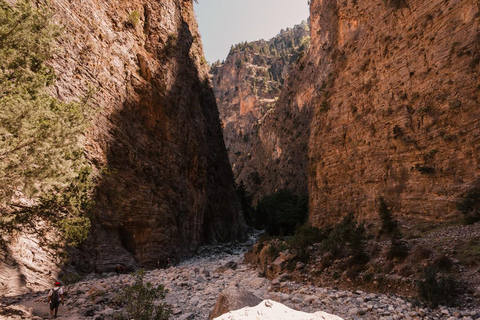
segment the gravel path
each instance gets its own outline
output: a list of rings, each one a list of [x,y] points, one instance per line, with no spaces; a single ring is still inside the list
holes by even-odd
[[[271,299],[282,303],[291,308],[306,312],[323,311],[340,316],[345,319],[461,319],[480,319],[480,309],[461,310],[443,307],[433,310],[416,306],[412,303],[394,295],[372,294],[360,291],[345,291],[298,284],[280,279],[268,280],[259,276],[258,271],[243,264],[243,254],[248,246],[244,245],[232,245],[227,247],[223,246],[213,246],[199,250],[199,255],[174,267],[149,271],[144,279],[155,284],[162,283],[169,291],[165,299],[172,307],[174,313],[170,319],[207,319],[216,302],[219,293],[228,286],[238,286],[246,289],[263,299]],[[117,276],[112,274],[103,278],[93,278],[66,287],[66,304],[61,306],[58,319],[112,319],[116,308],[111,302],[116,292],[132,282],[132,277],[126,274]],[[48,319],[48,311],[46,301],[46,292],[39,292],[0,301],[0,319]]]

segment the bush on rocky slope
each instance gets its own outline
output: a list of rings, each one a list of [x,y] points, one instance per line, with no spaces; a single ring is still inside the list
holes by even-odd
[[[297,196],[286,190],[282,190],[275,193],[264,197],[259,201],[255,210],[255,229],[265,229],[267,233],[273,236],[285,236],[292,235],[297,227],[303,225],[307,217],[308,211],[308,198],[304,196]]]
[[[170,307],[164,303],[154,303],[155,301],[165,298],[166,291],[162,284],[155,286],[149,282],[144,283],[144,278],[146,273],[144,270],[140,270],[133,274],[135,283],[123,289],[116,297],[116,302],[124,307],[124,311],[115,315],[115,319],[120,320],[126,319],[149,320],[153,319],[158,320],[164,320],[169,319],[171,312]]]

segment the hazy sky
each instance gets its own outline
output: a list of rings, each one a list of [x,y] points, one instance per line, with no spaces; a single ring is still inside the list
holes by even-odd
[[[198,0],[198,4],[195,4],[195,9],[207,61],[211,63],[217,60],[224,60],[228,53],[232,44],[236,44],[245,41],[252,41],[262,39],[270,39],[279,33],[281,29],[285,29],[300,23],[303,20],[307,20],[309,15],[307,0]]]

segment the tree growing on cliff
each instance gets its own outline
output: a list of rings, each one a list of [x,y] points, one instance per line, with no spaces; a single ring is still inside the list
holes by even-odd
[[[0,1],[0,230],[5,231],[20,229],[22,224],[34,225],[37,215],[49,218],[62,230],[72,236],[72,244],[85,237],[85,229],[90,226],[88,218],[83,215],[83,211],[88,205],[89,170],[84,155],[82,145],[82,135],[88,122],[86,114],[87,101],[67,103],[58,100],[50,95],[47,87],[53,84],[55,77],[54,70],[45,63],[52,55],[53,42],[60,34],[60,27],[51,23],[51,15],[46,7],[34,7],[29,0],[18,0],[13,7],[4,0]]]

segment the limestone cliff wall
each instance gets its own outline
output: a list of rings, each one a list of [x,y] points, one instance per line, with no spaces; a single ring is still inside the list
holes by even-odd
[[[317,226],[338,222],[345,213],[353,211],[363,219],[377,219],[378,197],[383,196],[401,218],[439,220],[457,217],[456,203],[472,185],[480,183],[479,77],[480,55],[480,17],[478,0],[451,1],[379,0],[371,2],[351,0],[345,1],[312,0],[310,4],[310,49],[288,76],[273,110],[263,117],[257,132],[258,137],[250,148],[247,162],[255,161],[259,179],[258,192],[263,194],[286,188],[299,193],[310,193],[310,221]]]
[[[310,221],[316,225],[337,221],[346,212],[353,211],[365,218],[376,218],[378,196],[383,196],[403,218],[448,219],[456,214],[455,202],[480,178],[480,110],[479,106],[480,30],[480,4],[475,0],[441,1],[399,0],[379,1],[333,1],[313,0],[310,5],[311,13],[312,44],[309,56],[313,64],[322,67],[324,73],[308,74],[309,70],[301,76],[317,91],[310,96],[314,110],[309,143],[309,167]]]
[[[56,23],[66,27],[51,64],[57,73],[57,81],[53,90],[58,97],[65,100],[78,100],[86,97],[95,112],[94,122],[86,137],[86,153],[95,170],[96,196],[94,227],[90,238],[81,248],[70,253],[70,267],[85,271],[112,271],[116,263],[123,262],[129,267],[140,266],[154,266],[157,262],[164,263],[167,257],[179,257],[191,255],[202,243],[238,239],[244,235],[244,224],[222,135],[218,112],[209,80],[191,0],[81,1],[55,0],[50,2]],[[25,283],[36,282],[35,287],[46,285],[34,280],[35,273],[48,263],[48,255],[25,268],[24,259],[13,250],[9,257],[14,260],[3,274],[15,273]],[[43,277],[55,279],[61,260],[56,264],[48,264],[53,273]],[[38,250],[34,245],[24,248],[22,255]]]
[[[233,47],[224,63],[213,65],[211,69],[213,87],[219,108],[222,122],[225,141],[236,182],[244,184],[255,200],[278,189],[288,188],[296,193],[307,194],[306,174],[298,175],[287,170],[277,171],[277,167],[284,169],[279,160],[286,158],[282,152],[295,152],[294,148],[285,148],[278,145],[279,140],[277,135],[293,135],[297,132],[305,133],[302,128],[303,117],[297,117],[292,124],[292,114],[284,114],[284,102],[279,100],[284,84],[288,82],[291,71],[295,69],[307,50],[310,42],[309,27],[306,21],[293,27],[283,30],[275,37],[267,41],[263,40],[239,44]],[[270,124],[272,119],[280,118],[286,118],[280,125],[291,128],[287,131],[278,133]],[[303,155],[306,163],[306,148],[309,138],[305,138],[300,146],[304,146]],[[285,162],[291,164],[298,161]]]

